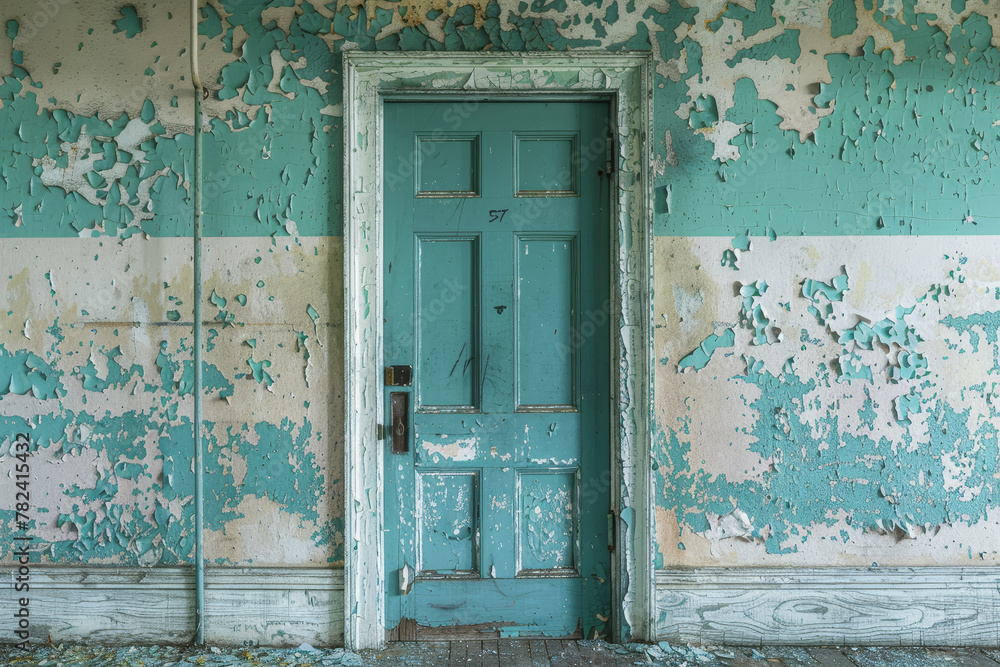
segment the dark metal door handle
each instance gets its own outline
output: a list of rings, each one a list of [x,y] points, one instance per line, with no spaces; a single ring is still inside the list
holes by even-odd
[[[409,413],[408,402],[409,394],[405,392],[391,392],[390,397],[391,429],[391,453],[396,454],[407,454],[409,449],[408,426]]]

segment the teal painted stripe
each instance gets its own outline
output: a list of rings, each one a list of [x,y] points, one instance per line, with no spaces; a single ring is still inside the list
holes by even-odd
[[[147,99],[134,117],[124,114],[117,118],[78,115],[59,106],[59,101],[47,93],[44,82],[18,65],[0,84],[0,238],[103,236],[129,237],[141,232],[153,237],[192,236],[192,213],[189,189],[194,158],[191,132],[171,135],[157,116],[158,105],[174,104],[177,98]],[[318,52],[307,67],[297,70],[287,68],[277,93],[266,89],[273,75],[269,54],[280,48],[281,31],[257,26],[240,59],[223,69],[222,84],[241,86],[243,101],[255,108],[252,112],[228,111],[224,119],[213,119],[204,141],[204,236],[264,237],[277,235],[342,236],[342,137],[340,119],[320,111],[341,98],[340,80],[332,77],[325,95],[299,81],[323,74],[329,64]],[[16,43],[19,27],[17,21],[9,21],[7,37]],[[243,80],[230,71],[233,66],[247,69]],[[228,87],[217,94],[224,101]],[[312,34],[311,41],[322,44],[320,38]]]
[[[8,77],[0,87],[0,181],[5,187],[0,203],[1,238],[100,236],[128,237],[143,232],[153,237],[192,236],[192,214],[189,186],[194,159],[191,134],[167,135],[157,120],[142,117],[150,133],[134,144],[126,144],[120,134],[132,120],[127,116],[104,122],[95,117],[82,117],[60,109],[40,109],[34,92],[21,97],[22,83]],[[286,100],[285,114],[315,115],[302,128],[292,122],[268,122],[264,112],[238,130],[216,119],[205,137],[204,166],[205,236],[263,237],[277,235],[342,236],[340,134],[318,130],[321,103]],[[64,184],[81,172],[86,184]],[[76,149],[73,166],[67,149]],[[91,167],[83,172],[80,163]]]
[[[896,65],[890,50],[877,53],[870,37],[860,55],[835,54],[826,57],[832,81],[811,92],[814,113],[824,114],[816,131],[802,141],[798,132],[781,130],[777,105],[759,98],[757,86],[747,77],[736,81],[734,106],[721,117],[713,98],[696,99],[690,123],[672,114],[687,96],[658,91],[656,98],[656,155],[665,160],[664,130],[670,130],[677,167],[666,166],[654,187],[655,234],[669,236],[720,236],[745,233],[776,236],[907,235],[980,235],[1000,232],[1000,127],[995,125],[1000,89],[994,84],[1000,53],[991,43],[992,32],[985,18],[974,13],[949,35],[929,24],[927,14],[916,17],[916,30],[891,18],[884,24],[906,40],[908,60]],[[715,146],[699,133],[710,133],[723,120],[741,125],[744,129],[728,143],[739,150],[740,158],[723,163],[712,160]],[[692,71],[700,74],[700,49]],[[953,65],[944,57],[952,53],[959,65]]]
[[[754,82],[745,78],[735,82],[734,108],[719,110],[716,99],[698,98],[689,122],[675,112],[690,102],[688,85],[659,77],[655,90],[654,157],[668,165],[654,183],[654,234],[668,236],[751,235],[973,235],[997,233],[1000,223],[999,129],[993,125],[1000,92],[993,83],[1000,58],[988,20],[975,12],[947,33],[931,23],[928,15],[903,16],[906,22],[877,13],[882,26],[905,43],[908,60],[896,65],[889,49],[878,53],[871,38],[859,55],[835,54],[826,57],[832,81],[806,93],[820,119],[817,131],[802,142],[798,132],[781,130],[782,117],[773,103],[759,98]],[[597,45],[591,40],[566,40],[549,20],[528,33],[462,29],[472,42],[461,42],[454,30],[467,8],[448,19],[447,42],[439,45],[413,29],[375,41],[391,14],[368,17],[345,8],[331,22],[310,10],[294,20],[294,40],[273,23],[262,25],[258,11],[236,12],[224,34],[206,9],[203,31],[222,41],[224,50],[232,51],[232,26],[241,26],[250,36],[239,59],[223,67],[218,99],[236,98],[257,110],[255,115],[234,111],[213,122],[206,141],[206,236],[260,237],[290,234],[336,236],[342,235],[342,120],[319,111],[342,100],[336,57],[318,35],[333,28],[361,49],[479,49],[490,45],[518,50],[563,49]],[[26,71],[16,22],[10,21],[5,35],[12,41],[13,74],[0,82],[0,238],[67,237],[96,233],[125,237],[141,231],[156,238],[191,235],[188,189],[191,134],[170,135],[156,117],[156,107],[170,98],[147,101],[135,118],[80,117],[60,107],[44,87],[44,73]],[[638,48],[658,48],[665,62],[686,49],[687,79],[704,73],[702,47],[692,39],[666,39],[679,22],[696,20],[672,10],[670,14],[649,13],[659,30],[652,40],[644,27],[635,34]],[[703,136],[724,120],[744,127],[730,143],[740,150],[740,158],[721,164],[713,158],[714,145]],[[88,185],[65,187],[42,173],[47,169],[69,167],[68,143],[93,166],[79,175]],[[269,56],[276,50],[291,57],[293,51],[307,54],[304,69],[283,71],[278,92],[266,90],[274,74]],[[765,50],[740,52],[745,62],[775,55],[799,59],[792,29]],[[149,127],[149,135],[133,147],[120,141],[124,125],[137,119]],[[838,35],[850,29],[856,19],[839,1],[835,11]],[[758,30],[757,17],[734,10],[729,15],[744,21],[744,35]],[[301,82],[318,77],[329,87],[324,94]],[[670,130],[672,155],[662,137]],[[125,174],[111,172],[126,163]]]

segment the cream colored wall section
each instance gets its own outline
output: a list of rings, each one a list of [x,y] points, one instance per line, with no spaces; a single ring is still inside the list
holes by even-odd
[[[24,52],[24,66],[36,80],[44,82],[44,95],[39,95],[39,102],[49,108],[60,108],[85,116],[97,115],[104,120],[117,118],[124,113],[136,118],[147,98],[155,101],[159,119],[169,134],[190,129],[193,110],[189,57],[186,47],[190,35],[189,8],[185,3],[138,0],[129,4],[102,2],[72,2],[68,0],[53,0],[39,3],[25,3],[6,9],[3,18],[17,20],[20,26],[16,47]],[[217,42],[202,58],[210,64],[221,45]],[[131,19],[130,8],[134,8],[137,20]],[[177,96],[176,108],[168,103]],[[57,100],[56,104],[46,101],[50,96]]]
[[[979,565],[1000,563],[1000,513],[994,504],[1000,479],[996,429],[1000,311],[1000,267],[995,237],[897,237],[751,238],[749,251],[733,250],[747,239],[657,237],[655,244],[656,380],[656,416],[663,432],[654,447],[658,542],[664,566]],[[738,256],[738,271],[723,261],[726,252]]]
[[[6,344],[5,367],[36,386],[26,394],[8,393],[0,401],[3,414],[23,423],[33,442],[31,489],[34,549],[50,560],[149,566],[189,562],[193,545],[191,306],[193,293],[190,239],[146,239],[136,236],[120,243],[109,239],[23,239],[6,243],[1,256],[9,281],[10,306],[0,313]],[[210,564],[327,566],[342,554],[343,313],[341,239],[307,237],[282,239],[210,239],[205,241],[205,378],[204,417],[206,421],[206,556]],[[14,507],[13,484],[0,488],[2,507]]]

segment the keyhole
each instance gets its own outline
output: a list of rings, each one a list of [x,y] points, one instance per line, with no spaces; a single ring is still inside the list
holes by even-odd
[[[498,306],[494,306],[494,308],[498,314],[502,314],[503,312],[507,307],[506,305],[496,305]]]

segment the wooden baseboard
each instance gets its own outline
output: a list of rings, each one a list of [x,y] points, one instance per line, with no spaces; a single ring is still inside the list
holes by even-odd
[[[1000,646],[1000,568],[927,567],[923,568],[711,568],[660,570],[656,576],[655,639],[683,643],[749,645],[772,644],[806,645],[810,644],[983,646]],[[60,567],[32,565],[29,593],[32,641],[91,641],[103,643],[187,643],[194,637],[194,572],[189,568]],[[343,569],[316,568],[211,568],[206,569],[206,641],[221,645],[254,644],[286,647],[306,642],[320,647],[343,644]],[[6,582],[0,601],[9,610],[26,593],[14,591],[14,569],[2,568]],[[14,641],[9,632],[1,641]]]
[[[189,643],[195,634],[194,572],[192,568],[131,568],[88,566],[75,567],[31,565],[29,592],[15,591],[15,571],[8,566],[0,570],[9,584],[4,587],[0,607],[12,609],[19,598],[28,597],[31,623],[31,641],[89,641],[111,644]],[[316,646],[343,645],[344,588],[342,568],[227,568],[209,567],[205,574],[205,642],[218,645],[296,646],[304,641]],[[10,632],[0,642],[16,641]]]
[[[842,644],[857,645],[1000,646],[1000,567],[922,567],[912,568],[712,568],[659,570],[656,575],[656,640],[684,643],[746,645],[778,644],[793,645]]]

